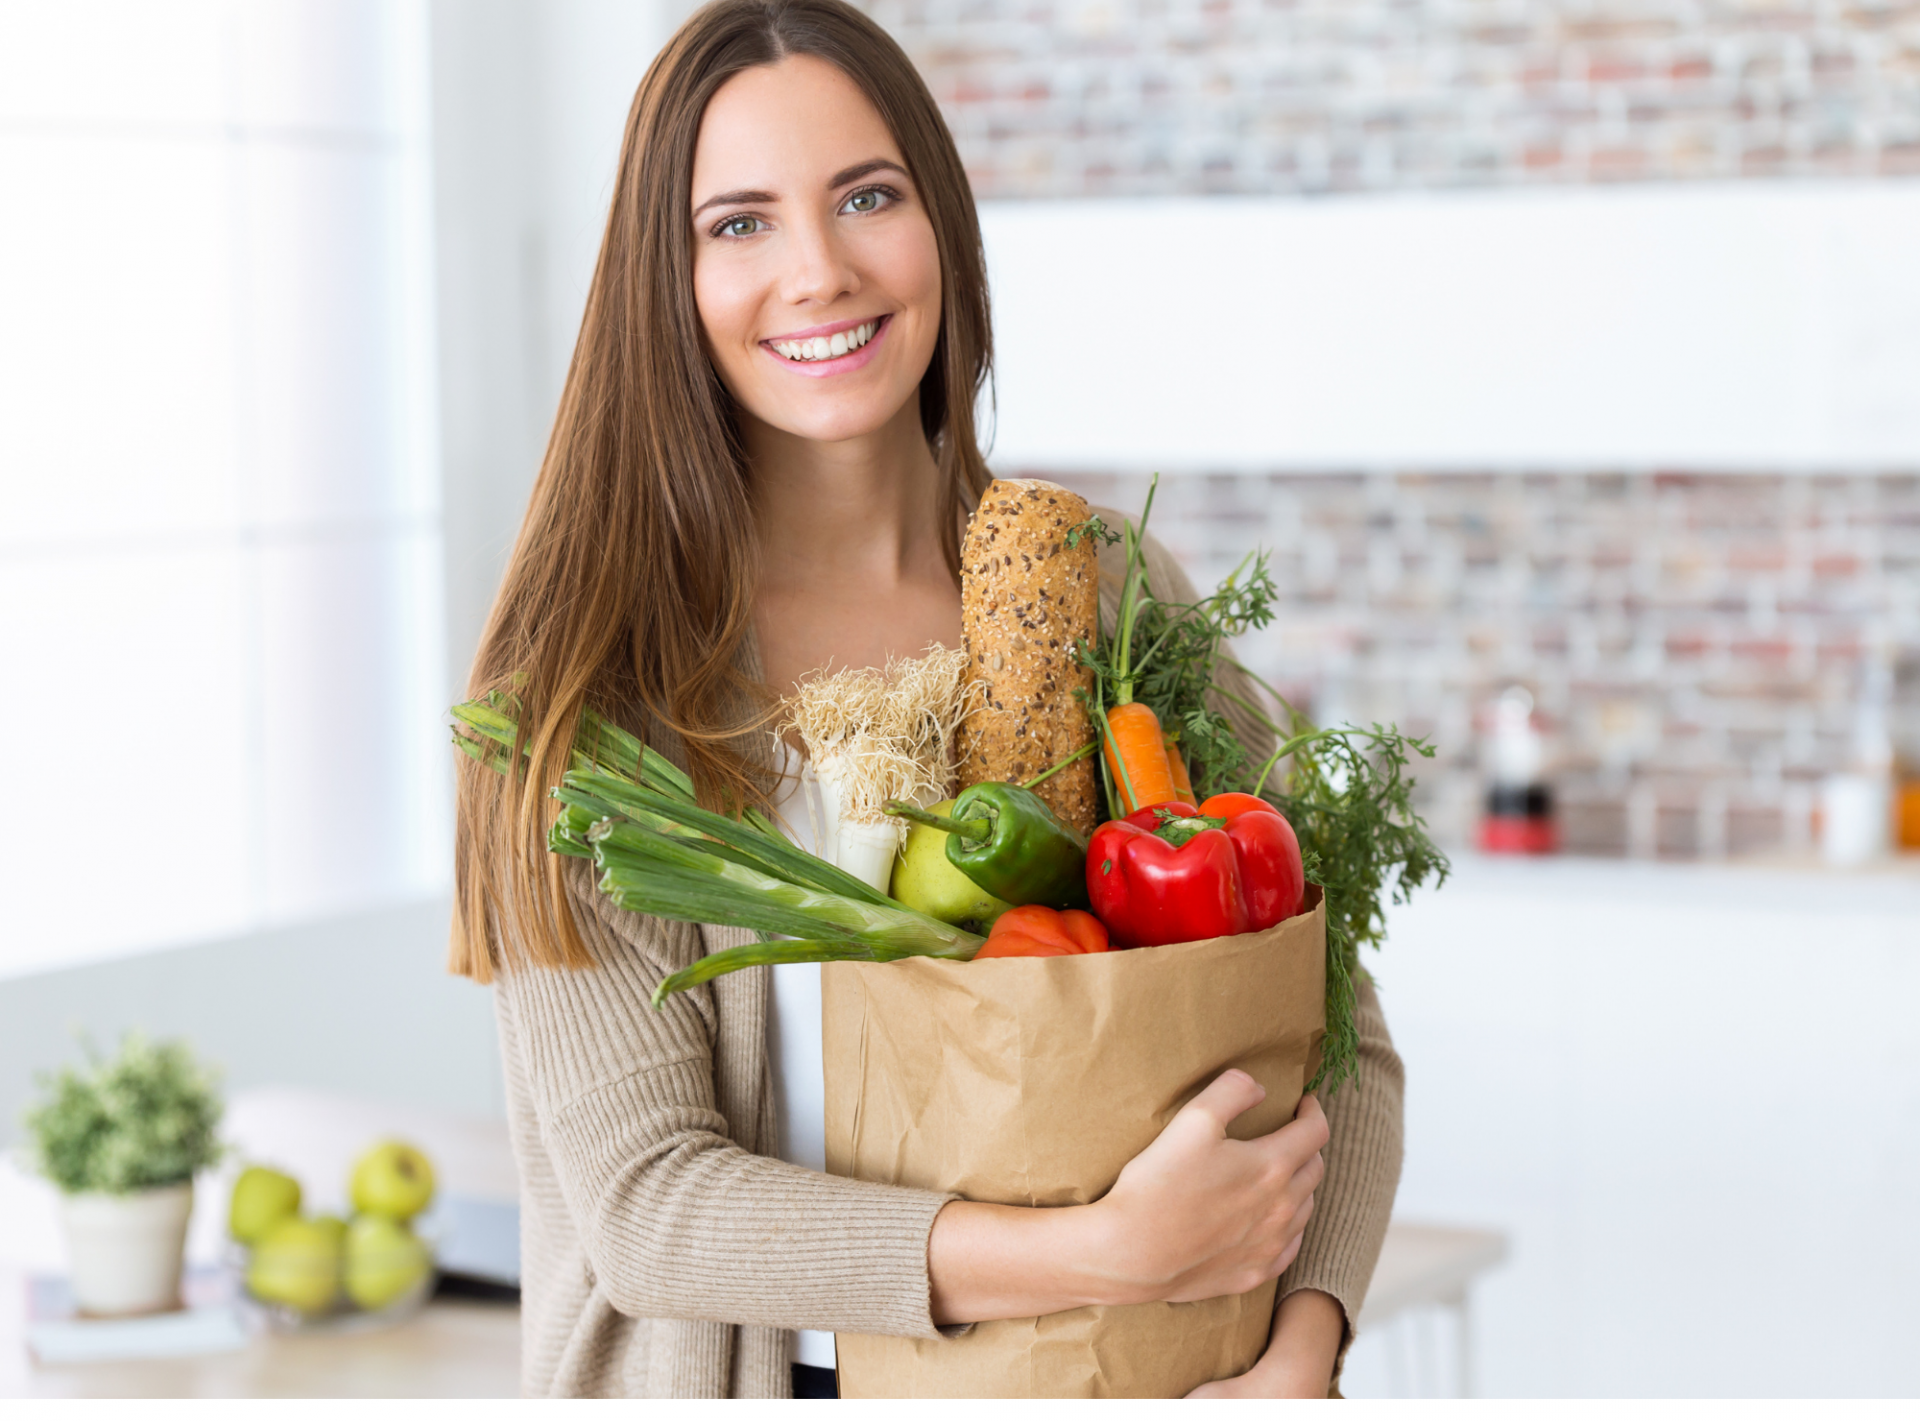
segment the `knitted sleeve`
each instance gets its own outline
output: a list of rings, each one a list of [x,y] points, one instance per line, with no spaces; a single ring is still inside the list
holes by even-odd
[[[1356,1024],[1359,1040],[1357,1072],[1324,1102],[1331,1136],[1323,1154],[1326,1170],[1299,1254],[1280,1280],[1279,1297],[1306,1288],[1331,1294],[1342,1305],[1347,1321],[1343,1359],[1383,1243],[1402,1164],[1404,1067],[1392,1043],[1372,982],[1357,980]]]
[[[927,1246],[934,1218],[951,1196],[832,1177],[751,1152],[736,1142],[716,1102],[716,1017],[710,987],[677,994],[656,1012],[649,996],[661,978],[702,953],[697,929],[622,912],[594,891],[586,874],[574,876],[574,914],[596,966],[578,971],[515,966],[495,978],[524,1058],[537,1126],[599,1288],[618,1311],[629,1316],[927,1337],[939,1335],[931,1318]]]

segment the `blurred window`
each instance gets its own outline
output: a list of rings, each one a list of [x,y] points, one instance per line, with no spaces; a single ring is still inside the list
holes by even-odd
[[[0,624],[10,767],[0,813],[0,976],[409,900],[442,891],[447,857],[439,489],[433,427],[424,4],[414,0],[64,0],[0,4]]]

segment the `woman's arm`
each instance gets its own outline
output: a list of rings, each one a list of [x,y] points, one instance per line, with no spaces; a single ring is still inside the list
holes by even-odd
[[[1320,1175],[1326,1123],[1311,1102],[1296,1121],[1261,1140],[1227,1139],[1225,1124],[1261,1099],[1261,1088],[1242,1072],[1229,1072],[1182,1110],[1097,1205],[1029,1210],[952,1201],[952,1196],[829,1176],[751,1153],[734,1142],[714,1099],[716,1021],[708,988],[675,995],[659,1013],[648,1004],[653,985],[700,950],[696,930],[620,912],[593,891],[590,875],[578,873],[573,883],[575,916],[596,966],[576,972],[520,967],[497,979],[543,1142],[601,1290],[621,1313],[889,1335],[932,1336],[938,1324],[1038,1315],[1088,1303],[1194,1299],[1244,1291],[1279,1274],[1296,1254]]]
[[[659,980],[703,952],[698,929],[622,912],[595,891],[590,867],[569,865],[572,914],[595,964],[577,971],[515,966],[497,976],[507,1070],[520,1076],[516,1092],[530,1108],[569,1222],[600,1292],[623,1315],[912,1336],[937,1336],[928,1308],[927,1236],[948,1195],[828,1176],[751,1152],[736,1141],[716,1083],[759,1069],[748,1042],[725,1036],[711,987],[678,994],[657,1012],[648,1000]],[[531,1271],[550,1266],[549,1259],[528,1257]]]
[[[1230,1121],[1265,1098],[1265,1090],[1245,1072],[1227,1070],[1176,1115],[1152,1145],[1129,1162],[1108,1194],[1089,1206],[1037,1209],[964,1202],[950,1203],[936,1221],[929,1243],[933,1317],[942,1324],[1035,1316],[1086,1305],[1195,1300],[1244,1293],[1279,1275],[1297,1254],[1323,1168],[1319,1153],[1327,1138],[1326,1122],[1316,1100],[1306,1097],[1294,1121],[1269,1135],[1242,1142],[1226,1134]]]

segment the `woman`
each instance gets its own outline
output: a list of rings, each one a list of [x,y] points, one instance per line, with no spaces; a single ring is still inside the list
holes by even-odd
[[[1335,1098],[1333,1145],[1317,1101],[1264,1140],[1232,1142],[1224,1126],[1261,1097],[1250,1077],[1228,1071],[1178,1116],[1096,1205],[1025,1210],[826,1176],[805,1137],[819,1128],[817,980],[743,971],[650,1008],[659,978],[747,934],[641,918],[613,909],[579,864],[544,852],[544,813],[582,705],[602,707],[685,765],[715,805],[775,800],[765,716],[777,697],[817,667],[873,664],[959,639],[958,541],[966,510],[987,479],[971,417],[990,362],[986,282],[976,217],[951,138],[909,61],[876,25],[839,0],[720,0],[692,17],[649,69],[629,117],[612,212],[551,444],[473,672],[472,693],[510,688],[524,707],[531,759],[523,782],[462,768],[453,968],[494,986],[522,1196],[526,1390],[534,1394],[775,1396],[831,1390],[832,1331],[913,1335],[1096,1303],[1196,1299],[1244,1291],[1287,1270],[1269,1351],[1249,1375],[1202,1389],[1219,1394],[1326,1395],[1379,1246],[1399,1162],[1398,1064],[1370,993],[1363,998],[1363,1078]],[[1155,579],[1181,576],[1157,549]]]

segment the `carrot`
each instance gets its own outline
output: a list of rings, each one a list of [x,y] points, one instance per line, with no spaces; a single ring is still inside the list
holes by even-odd
[[[1169,734],[1165,738],[1166,751],[1171,775],[1177,798],[1186,803],[1194,803],[1194,789],[1182,755],[1173,736]]]
[[[1131,702],[1110,708],[1106,713],[1108,732],[1104,749],[1110,781],[1118,788],[1125,813],[1130,814],[1143,807],[1169,802],[1180,797],[1169,763],[1164,733],[1154,712],[1141,702]]]

